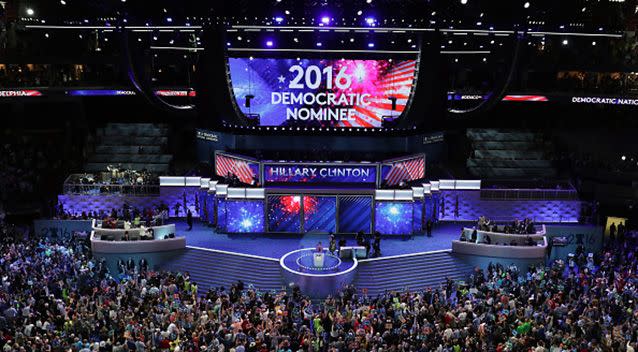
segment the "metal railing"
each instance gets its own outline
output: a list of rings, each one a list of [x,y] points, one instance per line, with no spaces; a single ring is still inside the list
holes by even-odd
[[[480,198],[483,200],[578,200],[578,194],[576,190],[554,189],[482,189],[480,192]]]
[[[80,194],[89,195],[112,194],[140,195],[159,194],[160,186],[155,184],[151,185],[112,184],[64,184],[63,189],[64,194]]]

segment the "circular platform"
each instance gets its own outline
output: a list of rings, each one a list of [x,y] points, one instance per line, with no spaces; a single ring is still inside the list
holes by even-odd
[[[313,257],[316,252],[315,248],[304,248],[286,253],[280,260],[280,264],[283,270],[284,277],[288,283],[293,283],[299,285],[302,291],[308,293],[314,297],[324,297],[335,293],[345,285],[349,284],[353,281],[358,263],[357,258],[339,258],[338,253],[331,253],[324,250],[324,265],[320,267],[315,266]]]

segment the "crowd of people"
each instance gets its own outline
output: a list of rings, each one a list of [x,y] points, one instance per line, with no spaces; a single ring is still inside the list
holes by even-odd
[[[536,229],[533,220],[528,218],[523,219],[522,221],[518,219],[513,220],[511,223],[506,223],[501,227],[495,222],[484,216],[480,216],[477,222],[477,226],[478,230],[509,234],[536,234]]]
[[[638,337],[637,240],[631,234],[622,242],[617,241],[589,260],[581,250],[570,262],[557,261],[549,266],[532,267],[526,272],[514,266],[490,265],[484,272],[479,269],[465,282],[446,281],[439,286],[418,291],[389,292],[370,298],[364,290],[346,287],[337,295],[319,302],[310,300],[296,289],[286,292],[261,292],[241,282],[229,287],[200,292],[187,273],[157,272],[144,260],[119,261],[116,272],[110,272],[106,262],[92,257],[84,238],[45,239],[4,236],[0,244],[2,284],[0,288],[0,347],[4,351],[235,351],[496,351],[634,351]]]

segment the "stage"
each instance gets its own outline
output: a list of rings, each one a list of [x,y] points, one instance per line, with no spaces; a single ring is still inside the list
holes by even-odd
[[[326,248],[329,242],[327,234],[230,234],[218,233],[206,224],[195,220],[192,231],[187,231],[188,227],[184,220],[175,220],[176,232],[181,236],[185,236],[187,247],[219,250],[261,256],[276,259],[291,251],[303,248],[313,248],[320,240]],[[464,224],[443,223],[433,228],[432,237],[428,237],[424,235],[413,236],[409,238],[405,236],[383,236],[381,243],[382,256],[390,256],[451,249],[452,240],[458,239]],[[346,235],[347,246],[355,245],[354,235]],[[338,234],[337,241],[341,238]]]

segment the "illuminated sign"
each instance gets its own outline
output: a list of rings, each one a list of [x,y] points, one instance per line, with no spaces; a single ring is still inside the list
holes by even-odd
[[[595,104],[618,105],[623,105],[638,106],[638,99],[630,98],[605,97],[587,97],[575,96],[571,98],[571,103],[588,104]]]
[[[229,61],[232,86],[237,105],[244,115],[260,126],[337,127],[354,127],[377,128],[386,127],[401,116],[407,105],[415,79],[416,61],[366,60],[273,59],[259,58],[231,58]]]
[[[132,96],[136,94],[134,91],[128,90],[73,90],[69,91],[69,96]]]
[[[304,164],[298,165],[284,164],[264,164],[264,179],[266,183],[376,183],[377,167],[374,165],[354,165]]]
[[[41,92],[37,90],[0,90],[0,97],[3,98],[27,97],[36,97],[43,96]]]

